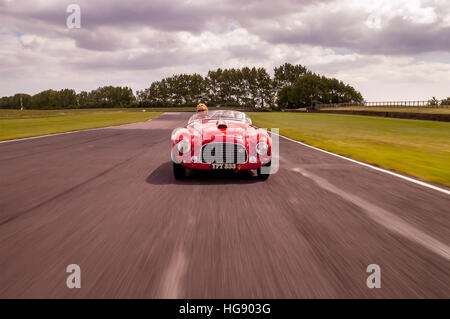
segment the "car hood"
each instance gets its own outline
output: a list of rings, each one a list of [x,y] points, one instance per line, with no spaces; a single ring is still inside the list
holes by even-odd
[[[246,138],[244,137],[256,134],[257,129],[249,124],[231,120],[205,120],[200,123],[199,122],[191,124],[187,127],[196,133],[201,134],[204,140],[210,140],[214,137],[223,136],[240,138],[239,137]]]

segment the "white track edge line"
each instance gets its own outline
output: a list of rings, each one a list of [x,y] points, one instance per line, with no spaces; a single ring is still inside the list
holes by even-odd
[[[93,131],[111,128],[114,127],[118,127],[131,124],[139,123],[141,122],[131,122],[133,123],[128,123],[115,125],[104,127],[95,128],[78,130],[71,131],[58,133],[54,133],[48,134],[29,137],[0,141],[0,144],[6,143],[23,141],[42,138],[47,137],[65,135],[75,133]],[[153,120],[151,119],[142,122],[147,122]]]
[[[416,184],[438,191],[448,195],[450,195],[450,191],[433,185],[429,184],[425,182],[408,177],[388,170],[384,169],[362,162],[353,159],[337,154],[324,150],[290,138],[273,132],[271,133],[275,134],[288,140],[299,144],[312,149],[343,159],[378,171],[397,177]]]
[[[409,177],[381,168],[362,162],[340,155],[324,150],[290,138],[283,135],[272,132],[272,133],[280,136],[290,141],[318,151],[320,151],[325,153],[366,167],[397,177],[419,185],[432,189],[439,191],[448,195],[450,195],[450,191],[444,189]],[[126,123],[128,124],[123,124],[112,126],[72,131],[59,133],[49,134],[37,136],[24,138],[1,141],[0,140],[0,144],[14,142],[23,141],[41,138],[53,136],[56,136],[82,132],[92,131],[110,128],[125,125],[132,124],[134,123]],[[151,121],[152,119],[147,120]]]

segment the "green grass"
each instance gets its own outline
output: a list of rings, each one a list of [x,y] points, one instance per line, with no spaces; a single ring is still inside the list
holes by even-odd
[[[106,109],[62,110],[3,110],[0,110],[0,140],[4,140],[27,137],[78,130],[111,126],[136,122],[146,121],[161,114],[161,112],[142,112],[142,109]]]
[[[392,112],[402,112],[417,113],[440,114],[450,114],[450,107],[338,107],[334,108],[324,108],[320,110],[333,110],[356,111],[371,111]]]
[[[442,122],[396,119],[360,116],[327,114],[312,114],[274,112],[270,113],[248,113],[256,126],[270,128],[280,128],[280,133],[289,137],[329,151],[382,167],[413,176],[423,180],[450,186],[450,123]]]

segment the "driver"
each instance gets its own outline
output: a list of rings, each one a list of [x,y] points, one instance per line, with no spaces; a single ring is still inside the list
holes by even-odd
[[[202,103],[201,103],[197,105],[196,110],[199,115],[201,114],[205,116],[208,114],[208,109],[206,105]]]

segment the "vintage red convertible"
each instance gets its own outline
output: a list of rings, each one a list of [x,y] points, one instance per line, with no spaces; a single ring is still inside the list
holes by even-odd
[[[172,148],[171,155],[173,163],[173,172],[176,179],[186,178],[186,169],[201,170],[228,170],[236,172],[246,170],[257,170],[257,178],[265,180],[270,174],[272,144],[271,137],[266,130],[253,126],[250,118],[243,112],[224,110],[220,110],[207,113],[197,113],[190,118],[186,127],[174,129],[171,138]]]

